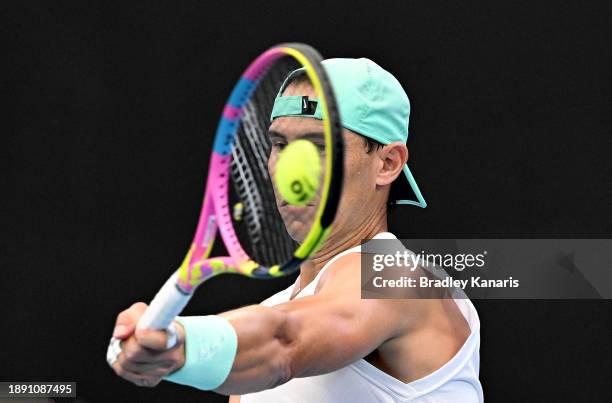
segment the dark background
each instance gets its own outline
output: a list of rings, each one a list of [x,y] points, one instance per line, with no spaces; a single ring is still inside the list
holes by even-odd
[[[105,363],[105,351],[116,314],[136,300],[149,300],[184,254],[194,232],[215,125],[229,91],[247,63],[264,49],[279,42],[302,41],[313,45],[326,57],[369,57],[398,76],[412,100],[410,164],[430,207],[425,210],[401,206],[393,216],[392,230],[402,237],[560,237],[609,238],[612,233],[611,207],[612,143],[610,28],[612,20],[608,2],[562,2],[502,1],[454,2],[430,1],[255,2],[165,2],[24,2],[0,5],[4,45],[2,92],[7,101],[3,115],[3,178],[0,313],[5,319],[0,332],[0,380],[76,380],[81,401],[224,401],[219,396],[165,383],[154,389],[138,388],[116,377]],[[481,377],[487,401],[609,401],[610,301],[475,301],[482,322]],[[207,314],[258,301],[289,284],[292,279],[264,283],[227,275],[205,284],[188,307],[187,314]]]

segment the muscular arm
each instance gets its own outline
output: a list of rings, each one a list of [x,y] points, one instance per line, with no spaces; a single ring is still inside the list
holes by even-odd
[[[444,299],[362,300],[360,296],[359,255],[352,254],[342,258],[329,268],[319,283],[319,292],[315,295],[295,300],[272,307],[252,306],[224,313],[237,335],[237,351],[229,376],[216,391],[225,394],[244,394],[274,387],[292,378],[323,374],[343,367],[377,349],[376,366],[405,382],[421,378],[440,367],[455,355],[470,334],[469,326],[453,301]],[[122,352],[110,365],[118,375],[140,386],[152,387],[185,364],[185,343],[168,350],[166,346],[168,334],[164,330],[137,329],[136,325],[147,307],[145,303],[137,303],[118,315],[113,336],[121,340]],[[184,330],[180,323],[175,322],[181,340],[185,340]]]
[[[251,306],[221,314],[231,322],[238,335],[238,351],[229,377],[216,391],[225,394],[242,394],[272,388],[293,378],[317,375],[337,370],[365,356],[386,341],[400,334],[414,315],[408,314],[406,304],[401,301],[387,300],[360,300],[359,254],[350,254],[341,259],[330,268],[323,287],[316,295],[305,297],[272,307]]]

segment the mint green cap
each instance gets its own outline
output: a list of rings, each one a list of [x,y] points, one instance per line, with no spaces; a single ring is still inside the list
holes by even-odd
[[[343,58],[325,59],[322,64],[330,80],[340,111],[342,126],[359,134],[384,144],[400,141],[405,143],[408,138],[408,126],[410,111],[410,103],[408,97],[398,80],[390,73],[372,61],[366,58],[355,59]],[[305,72],[304,67],[290,73],[281,87],[274,104],[270,120],[285,116],[311,117],[322,120],[322,111],[317,101],[301,96],[281,96],[287,82],[294,77]],[[408,186],[400,186],[402,200],[396,200],[396,204],[410,204],[425,208],[427,205],[409,168],[406,164],[403,169]]]

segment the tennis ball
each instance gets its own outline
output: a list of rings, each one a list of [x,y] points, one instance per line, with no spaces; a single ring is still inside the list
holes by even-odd
[[[319,186],[319,179],[321,172],[321,163],[319,153],[316,146],[311,142],[307,140],[300,139],[290,143],[283,149],[278,158],[275,169],[275,182],[277,188],[284,200],[293,205],[306,205],[315,195]]]

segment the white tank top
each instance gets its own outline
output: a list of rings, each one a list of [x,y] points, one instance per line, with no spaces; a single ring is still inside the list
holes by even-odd
[[[483,402],[483,391],[478,378],[479,367],[480,324],[476,310],[468,298],[454,300],[469,325],[471,332],[465,343],[455,356],[442,367],[425,377],[409,383],[404,383],[372,365],[362,358],[341,369],[323,375],[301,378],[295,378],[275,388],[241,396],[241,403],[364,403],[377,402],[462,403]],[[342,252],[329,261],[320,271],[314,280],[298,293],[295,298],[313,295],[320,278],[328,267],[336,260],[349,253],[360,252],[360,246]],[[266,306],[272,306],[289,301],[294,285],[261,302]],[[397,239],[392,233],[380,233],[374,239]]]

